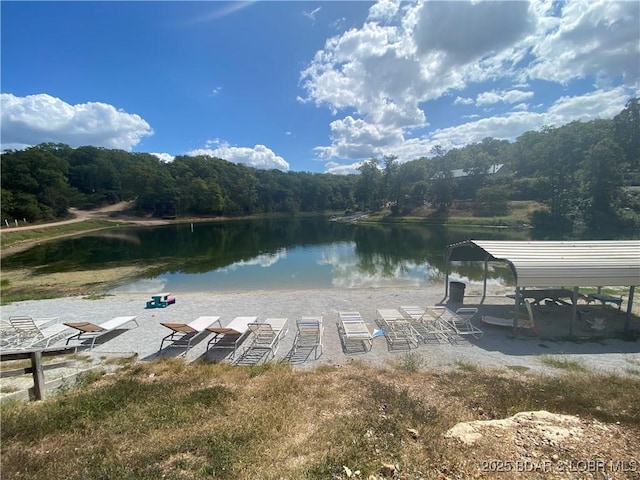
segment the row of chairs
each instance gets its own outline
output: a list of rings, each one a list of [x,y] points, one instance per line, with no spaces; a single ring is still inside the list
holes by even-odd
[[[428,343],[433,340],[439,342],[443,340],[453,343],[466,336],[471,336],[478,339],[483,335],[483,331],[471,322],[478,312],[477,308],[462,307],[454,311],[438,306],[423,308],[419,306],[403,306],[398,309],[376,309],[376,322],[380,328],[371,332],[364,321],[359,312],[339,312],[340,322],[338,326],[346,345],[350,342],[362,342],[366,349],[371,349],[373,337],[384,335],[392,349],[399,345],[407,348],[416,347],[421,343]]]
[[[239,316],[223,327],[219,316],[202,316],[189,323],[160,323],[172,331],[162,339],[159,350],[162,350],[166,343],[167,347],[184,347],[186,353],[197,338],[205,334],[214,334],[207,344],[207,349],[230,349],[232,353],[231,358],[235,361],[239,345],[250,337],[244,349],[243,355],[261,354],[267,360],[274,357],[277,352],[280,342],[288,333],[288,318],[268,318],[260,323],[256,316]],[[60,323],[58,317],[35,319],[30,316],[12,316],[0,330],[1,346],[5,349],[47,348],[53,343],[66,337],[66,345],[74,341],[82,342],[87,341],[92,349],[98,338],[131,322],[138,326],[137,316],[116,317],[101,324],[95,324],[91,322],[72,322]],[[303,317],[296,322],[296,334],[293,351],[303,348],[315,349],[316,359],[322,352],[323,323],[321,317]]]
[[[17,349],[46,348],[59,340],[66,338],[66,345],[75,340],[80,341],[90,340],[91,349],[95,345],[95,341],[100,337],[129,323],[134,323],[138,327],[137,316],[125,316],[115,317],[101,324],[95,324],[91,322],[72,322],[60,323],[59,317],[40,318],[36,319],[26,315],[8,317],[9,321],[2,324],[0,330],[0,346],[5,349]]]
[[[185,347],[185,354],[191,346],[194,340],[203,335],[214,334],[207,344],[207,350],[224,349],[231,350],[231,360],[235,363],[242,361],[256,363],[274,358],[278,350],[281,341],[288,334],[288,318],[268,318],[261,322],[257,321],[257,316],[243,316],[234,318],[229,324],[223,326],[219,316],[207,316],[198,318],[188,324],[168,323],[161,323],[172,332],[163,338],[160,347],[161,351],[166,341],[168,347]],[[296,354],[298,350],[305,348],[315,352],[315,358],[322,354],[322,340],[324,329],[322,316],[304,316],[296,321],[296,335],[293,342],[292,355]],[[237,356],[239,346],[245,343],[241,355]]]
[[[434,339],[440,342],[442,338],[454,344],[458,338],[469,335],[479,339],[484,333],[470,321],[479,311],[475,308],[459,308],[455,312],[443,307],[431,307],[424,309],[418,306],[403,306],[399,309],[377,309],[376,320],[380,328],[371,332],[358,311],[340,311],[338,329],[345,346],[352,342],[362,342],[366,349],[371,349],[374,337],[385,336],[390,345],[405,344],[409,348]],[[214,334],[207,344],[207,350],[224,349],[231,350],[231,358],[235,363],[239,357],[270,360],[275,357],[281,341],[288,333],[288,318],[268,318],[260,322],[256,316],[240,316],[223,326],[219,316],[201,316],[189,323],[162,322],[171,332],[162,338],[159,349],[174,347],[184,348],[185,354],[200,336]],[[11,330],[3,329],[2,346],[6,348],[20,348],[47,347],[54,341],[66,335],[66,345],[73,341],[89,341],[92,349],[98,338],[131,322],[138,326],[137,316],[116,317],[99,325],[89,322],[75,322],[59,323],[57,317],[36,320],[28,316],[10,317]],[[302,348],[309,348],[315,351],[316,358],[322,354],[322,339],[324,331],[322,316],[300,318],[296,322],[296,336],[293,343],[292,355]],[[243,344],[242,354],[238,356],[239,346]]]

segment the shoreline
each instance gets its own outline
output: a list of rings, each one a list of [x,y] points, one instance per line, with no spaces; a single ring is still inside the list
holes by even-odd
[[[640,371],[640,341],[627,341],[617,338],[591,339],[582,327],[576,332],[582,336],[572,340],[537,337],[526,331],[513,337],[511,328],[493,327],[481,323],[480,316],[491,309],[503,309],[506,313],[512,306],[511,301],[494,289],[495,296],[488,296],[483,305],[474,304],[480,299],[465,297],[464,307],[478,307],[479,313],[472,322],[483,330],[482,338],[462,338],[454,343],[433,341],[408,348],[390,348],[384,337],[375,338],[370,351],[345,352],[338,330],[339,311],[359,311],[371,332],[380,327],[376,324],[376,310],[383,308],[399,309],[403,305],[432,306],[441,301],[444,293],[444,283],[428,287],[400,288],[328,289],[174,293],[176,304],[162,309],[145,309],[148,294],[115,294],[94,299],[75,297],[17,302],[2,307],[2,320],[14,315],[30,315],[35,318],[58,316],[60,323],[86,321],[98,324],[117,316],[136,315],[139,327],[125,328],[103,337],[91,352],[96,355],[107,354],[136,354],[139,361],[149,361],[165,357],[182,356],[184,349],[166,348],[159,352],[161,339],[171,332],[161,322],[189,323],[200,316],[219,316],[223,326],[237,316],[256,316],[260,322],[270,317],[288,317],[288,331],[275,357],[275,361],[290,361],[295,368],[312,368],[319,365],[344,365],[355,360],[386,367],[391,362],[401,362],[408,354],[417,355],[424,367],[448,370],[464,366],[519,370],[534,373],[556,373],[563,372],[545,362],[545,358],[556,357],[582,365],[587,370],[625,375]],[[322,354],[316,361],[313,354],[300,362],[292,361],[291,352],[296,330],[295,321],[302,316],[322,316],[325,328]],[[212,336],[204,336],[187,352],[186,361],[229,361],[228,352],[207,350],[207,343]],[[536,322],[541,330],[565,328],[550,312],[536,311]],[[640,321],[636,318],[631,328],[640,331]],[[619,322],[624,319],[614,311],[612,318]]]

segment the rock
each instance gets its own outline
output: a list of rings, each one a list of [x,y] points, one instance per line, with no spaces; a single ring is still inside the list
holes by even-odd
[[[397,468],[395,465],[391,464],[383,464],[380,471],[381,471],[382,475],[387,476],[393,476],[396,474]]]

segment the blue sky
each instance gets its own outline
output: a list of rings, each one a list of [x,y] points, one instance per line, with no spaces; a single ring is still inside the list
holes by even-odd
[[[631,96],[640,96],[640,2],[600,0],[560,2],[480,2],[476,1],[378,2],[31,2],[3,1],[1,5],[1,140],[3,150],[48,142],[98,146],[153,153],[168,162],[176,155],[208,154],[257,167],[297,171],[351,173],[366,159],[395,154],[402,162],[429,155],[435,144],[447,150],[491,137],[513,141],[524,131],[617,115]]]

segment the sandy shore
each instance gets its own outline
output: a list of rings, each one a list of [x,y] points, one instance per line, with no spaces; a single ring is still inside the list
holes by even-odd
[[[289,330],[276,355],[276,360],[290,361],[296,368],[311,368],[320,364],[341,365],[356,360],[382,365],[403,360],[409,350],[398,347],[390,349],[384,337],[375,338],[371,351],[344,351],[337,327],[338,311],[359,311],[372,331],[376,328],[375,315],[378,308],[398,308],[403,305],[434,305],[443,299],[444,285],[437,285],[427,288],[330,289],[324,290],[232,292],[228,293],[202,292],[176,295],[176,304],[164,309],[145,309],[149,296],[144,294],[119,294],[93,300],[76,297],[19,302],[2,307],[2,320],[12,315],[30,315],[34,317],[58,316],[61,322],[88,321],[100,323],[117,316],[136,315],[140,327],[120,330],[103,337],[93,350],[94,354],[119,353],[135,353],[141,361],[182,354],[183,349],[171,348],[158,352],[162,338],[170,332],[161,322],[189,322],[200,316],[220,316],[224,326],[237,316],[256,316],[261,320],[271,317],[288,317]],[[462,363],[497,368],[521,368],[536,372],[558,371],[545,364],[540,357],[550,355],[580,361],[589,369],[625,374],[640,371],[640,342],[608,338],[595,341],[570,341],[544,340],[526,333],[510,338],[511,329],[482,325],[476,320],[485,333],[481,338],[452,344],[447,342],[423,344],[409,351],[419,355],[424,366],[444,369],[454,368]],[[291,356],[291,349],[295,335],[295,320],[304,315],[323,316],[325,326],[323,354],[316,360],[313,353],[308,356]],[[207,350],[206,345],[209,337],[203,336],[186,355],[188,362],[200,359],[223,360],[228,352]],[[493,308],[510,308],[503,292],[495,291],[485,301],[480,311]],[[544,324],[558,321],[544,312],[536,312],[536,322]],[[480,298],[465,298],[465,306],[478,302]],[[639,330],[640,326],[635,318],[632,328]]]

